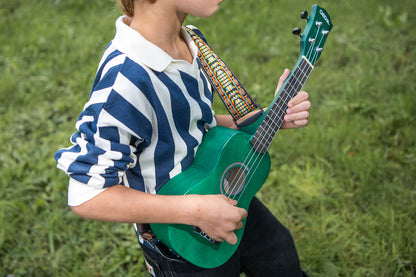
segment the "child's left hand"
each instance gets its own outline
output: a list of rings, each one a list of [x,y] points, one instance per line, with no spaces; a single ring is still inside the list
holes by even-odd
[[[307,92],[303,91],[299,91],[296,96],[291,99],[288,103],[288,108],[286,114],[284,118],[284,122],[281,128],[285,129],[292,128],[297,128],[306,126],[309,122],[309,112],[311,107],[311,103],[309,100],[309,96]],[[277,93],[291,72],[286,68],[279,80],[278,87],[277,85],[276,93]]]

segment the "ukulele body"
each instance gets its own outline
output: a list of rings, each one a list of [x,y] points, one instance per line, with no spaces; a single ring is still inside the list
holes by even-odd
[[[254,151],[250,142],[251,134],[218,126],[208,131],[198,149],[195,159],[190,167],[166,183],[157,193],[164,195],[178,195],[197,194],[201,195],[222,194],[238,201],[237,206],[247,210],[252,199],[266,180],[270,170],[270,158],[268,153],[261,154]],[[151,224],[152,230],[158,239],[188,261],[200,267],[213,268],[221,265],[227,261],[237,249],[242,237],[246,223],[243,219],[244,228],[234,231],[239,241],[234,246],[224,241],[218,244],[213,243],[194,230],[193,226],[178,224]]]

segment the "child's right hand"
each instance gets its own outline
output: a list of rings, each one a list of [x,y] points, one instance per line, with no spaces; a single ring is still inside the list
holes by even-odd
[[[217,241],[226,241],[231,244],[236,244],[238,241],[234,231],[242,228],[243,224],[242,220],[247,217],[247,212],[245,209],[237,207],[237,201],[229,198],[223,195],[187,195],[190,205],[190,209],[192,220],[192,225],[197,226],[208,235]]]
[[[185,195],[171,196],[145,193],[137,190],[120,185],[116,185],[107,189],[98,195],[86,202],[78,206],[71,207],[75,213],[85,218],[116,222],[143,223],[165,223],[184,224],[197,226],[209,236],[217,241],[226,241],[231,244],[237,244],[237,238],[233,231],[242,228],[243,224],[242,220],[247,217],[247,211],[242,208],[236,207],[237,201],[230,199],[223,195]]]

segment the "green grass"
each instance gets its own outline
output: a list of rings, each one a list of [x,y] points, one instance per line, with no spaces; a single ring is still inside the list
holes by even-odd
[[[416,2],[412,0],[315,1],[327,9],[335,26],[328,39],[323,54],[305,88],[310,94],[312,103],[311,122],[306,129],[281,131],[270,151],[273,161],[273,169],[267,182],[258,195],[291,231],[295,239],[303,268],[312,276],[416,276],[416,98],[415,94],[416,40],[414,11]],[[143,260],[131,225],[82,220],[71,212],[66,205],[67,176],[56,169],[53,153],[59,148],[69,146],[69,137],[74,130],[74,124],[88,96],[98,62],[107,43],[114,34],[114,22],[119,13],[113,1],[54,0],[0,1],[0,174],[0,276],[145,276]],[[314,1],[226,0],[216,15],[209,19],[188,18],[187,23],[197,25],[245,85],[250,94],[263,106],[269,105],[278,78],[285,67],[292,69],[299,54],[298,39],[291,34],[291,28],[306,25],[299,17],[300,10],[309,10]],[[219,112],[223,110],[218,102],[215,107]]]

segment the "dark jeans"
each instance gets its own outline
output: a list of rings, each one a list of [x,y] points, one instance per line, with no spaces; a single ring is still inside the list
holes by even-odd
[[[145,240],[141,245],[146,261],[150,266],[156,276],[207,277],[227,277],[240,276],[240,272],[245,272],[249,276],[285,276],[296,277],[307,276],[301,271],[297,252],[291,234],[271,213],[257,198],[253,198],[249,208],[246,228],[239,247],[235,254],[224,264],[219,267],[211,269],[206,269],[198,267],[174,255],[170,250],[157,247]]]

